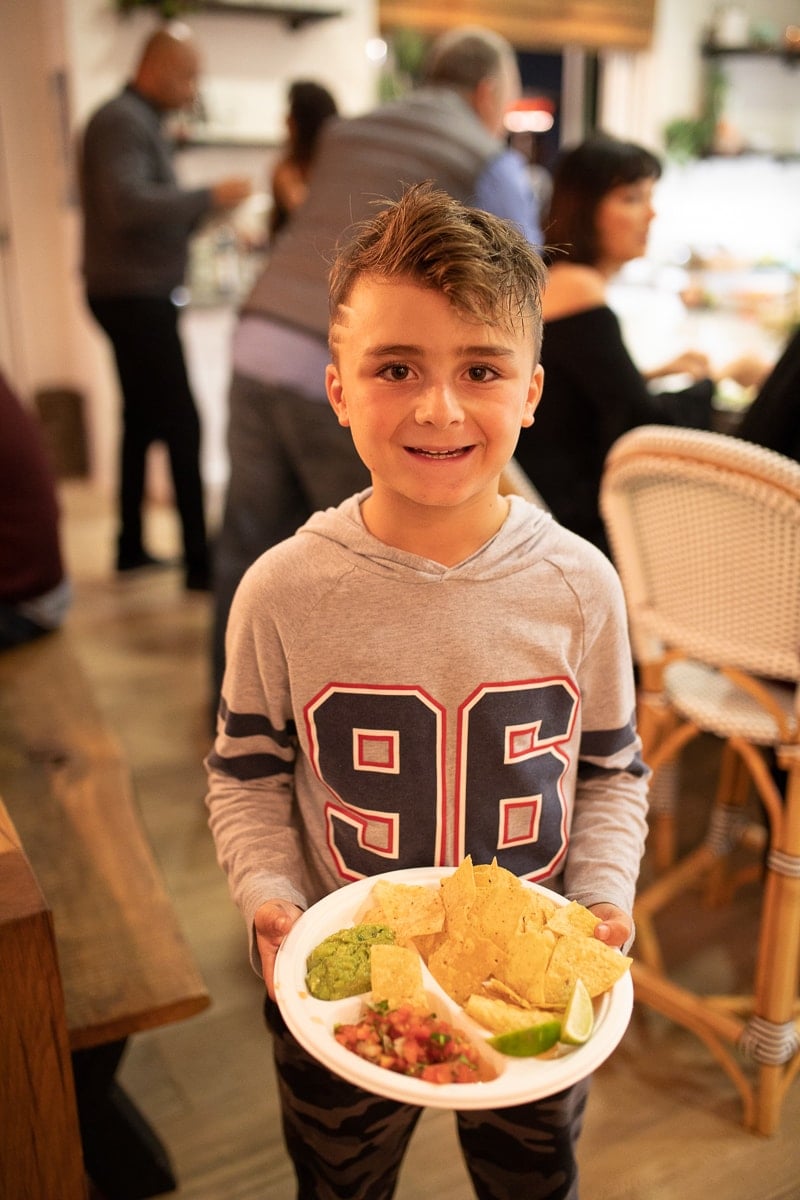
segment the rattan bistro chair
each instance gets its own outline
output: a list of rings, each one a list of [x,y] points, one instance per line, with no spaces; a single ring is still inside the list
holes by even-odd
[[[785,1092],[800,1068],[800,1041],[797,1012],[800,931],[800,465],[773,452],[721,434],[648,426],[624,434],[610,450],[601,487],[601,509],[626,596],[633,649],[639,672],[639,716],[645,756],[657,777],[693,736],[709,732],[723,741],[722,767],[706,841],[680,858],[675,855],[670,813],[652,813],[651,839],[667,834],[652,881],[644,886],[636,905],[637,938],[633,970],[637,999],[698,1034],[737,1086],[743,1102],[745,1125],[767,1135],[776,1129]],[[724,868],[737,841],[750,832],[743,806],[748,795],[757,795],[763,807],[763,889],[752,994],[742,998],[700,995],[670,979],[661,957],[653,916],[672,898]],[[785,794],[778,788],[767,756],[772,752],[787,775]]]

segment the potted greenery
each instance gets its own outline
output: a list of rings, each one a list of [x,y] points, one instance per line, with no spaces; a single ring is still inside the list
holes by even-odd
[[[727,78],[721,69],[716,68],[709,72],[702,111],[698,117],[679,117],[668,122],[663,131],[666,150],[669,156],[677,162],[687,162],[713,153],[717,128],[723,113],[725,96],[728,86]]]

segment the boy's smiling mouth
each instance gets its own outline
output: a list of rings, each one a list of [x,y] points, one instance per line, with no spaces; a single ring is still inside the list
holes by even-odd
[[[433,459],[444,459],[458,457],[468,453],[472,448],[471,444],[448,449],[440,449],[408,446],[406,449],[411,454]]]

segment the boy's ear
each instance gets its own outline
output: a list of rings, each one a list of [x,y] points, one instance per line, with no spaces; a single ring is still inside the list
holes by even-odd
[[[336,366],[332,363],[327,365],[325,380],[326,390],[329,401],[337,417],[339,424],[345,427],[349,426],[349,418],[342,383]]]
[[[534,414],[541,398],[544,382],[544,370],[540,363],[534,369],[524,407],[521,425],[525,428],[530,427],[534,422]]]

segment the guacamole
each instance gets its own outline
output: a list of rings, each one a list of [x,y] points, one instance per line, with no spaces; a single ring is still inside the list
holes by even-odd
[[[337,1000],[368,992],[371,986],[370,971],[370,949],[372,945],[394,943],[395,932],[387,926],[374,924],[363,924],[341,930],[328,936],[312,951],[307,960],[306,984],[311,995],[320,1000]]]

